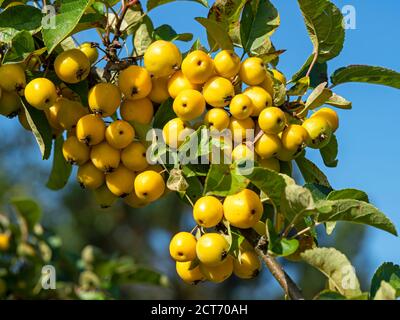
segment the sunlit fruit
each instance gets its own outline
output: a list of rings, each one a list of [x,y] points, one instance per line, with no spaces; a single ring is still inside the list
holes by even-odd
[[[67,162],[71,164],[75,164],[80,166],[87,162],[89,160],[90,156],[90,148],[86,145],[80,142],[75,136],[71,136],[65,140],[63,144],[62,151],[64,157]]]
[[[26,85],[26,78],[24,69],[18,64],[5,64],[0,66],[0,86],[3,90],[11,92],[15,92],[19,94],[23,93],[23,91]]]
[[[173,103],[173,109],[178,117],[185,121],[189,121],[194,119],[200,116],[204,112],[206,105],[204,98],[201,93],[195,90],[189,90],[185,90],[179,93],[179,94],[175,99]]]
[[[168,79],[167,77],[157,78],[153,77],[152,80],[152,88],[150,93],[148,97],[152,102],[159,104],[163,103],[166,100],[170,97],[168,90]]]
[[[242,93],[246,95],[251,99],[253,107],[253,111],[251,115],[252,116],[258,116],[265,108],[273,106],[272,105],[272,98],[271,96],[266,90],[259,86],[252,86],[254,87],[249,87]]]
[[[136,65],[132,65],[120,72],[119,77],[118,83],[119,87],[125,98],[135,100],[144,98],[150,94],[152,87],[152,83],[150,75],[148,71],[144,68]]]
[[[186,129],[187,127],[183,120],[179,118],[175,118],[167,122],[163,128],[163,136],[165,143],[171,147],[172,148],[178,148],[184,140],[188,133]]]
[[[197,200],[193,208],[193,217],[197,224],[201,226],[206,228],[210,228],[215,226],[222,220],[223,216],[223,206],[221,202],[215,197],[211,196],[205,196]]]
[[[241,65],[239,56],[233,51],[231,50],[222,50],[215,56],[214,61],[215,70],[217,74],[225,78],[229,79],[235,77],[238,73],[240,69],[240,65]]]
[[[138,174],[135,180],[134,185],[135,192],[138,197],[149,202],[152,202],[160,198],[163,194],[165,190],[165,183],[163,178],[160,174],[156,172],[151,170],[147,170],[142,172]]]
[[[156,77],[166,77],[172,74],[179,69],[182,61],[182,57],[180,52],[176,45],[171,42],[162,40],[159,40],[152,43],[147,49],[144,55],[144,64],[146,68],[150,73]]]
[[[260,127],[265,133],[270,134],[277,134],[281,132],[282,132],[286,125],[286,118],[284,112],[280,109],[276,107],[268,107],[261,111],[259,115],[258,122]]]
[[[239,75],[241,80],[248,85],[255,86],[261,84],[265,79],[266,75],[266,71],[264,62],[261,58],[257,57],[251,57],[243,61],[240,68]]]
[[[182,63],[182,67],[181,68],[184,75],[191,83],[200,84],[204,83],[212,76],[214,69],[214,63],[212,59],[208,54],[201,50],[196,50],[189,53],[185,58]]]
[[[120,91],[118,87],[112,84],[108,83],[99,83],[91,88],[88,94],[88,102],[89,106],[93,113],[100,115],[103,117],[108,117],[114,114],[120,104],[121,100],[121,95]]]
[[[44,110],[50,108],[55,102],[57,98],[57,94],[55,85],[49,80],[45,78],[36,78],[29,82],[26,86],[24,92],[25,97],[28,103],[32,106],[40,110]]]
[[[98,188],[102,186],[103,185],[105,181],[105,177],[103,172],[96,168],[92,162],[90,161],[89,161],[84,164],[85,165],[79,166],[77,174],[77,180],[81,187],[93,190]]]
[[[202,281],[205,280],[204,276],[200,270],[200,267],[198,266],[191,268],[192,263],[193,262],[190,261],[186,262],[176,262],[176,269],[177,273],[182,280],[186,283],[194,285],[197,284]]]
[[[224,201],[223,205],[224,209],[224,216],[232,225],[236,227],[245,229],[253,227],[260,219],[262,215],[263,211],[263,206],[259,196],[253,191],[249,189],[245,189],[240,192],[236,194],[227,196]]]
[[[19,110],[22,108],[22,104],[20,98],[17,93],[13,92],[9,92],[4,90],[2,90],[0,97],[0,114],[7,117],[11,118],[17,115],[18,115]]]
[[[281,139],[283,147],[287,150],[290,151],[297,151],[302,149],[305,147],[309,137],[308,133],[301,125],[291,124],[283,131]]]
[[[310,118],[305,121],[302,126],[305,128],[308,133],[308,137],[307,144],[310,148],[319,149],[325,147],[330,141],[333,132],[331,127],[328,121],[323,117],[315,116]]]
[[[110,124],[107,128],[105,132],[105,137],[107,142],[113,147],[117,149],[123,149],[127,147],[134,139],[135,135],[135,131],[133,127],[127,122],[122,120],[116,120]]]
[[[273,157],[276,156],[282,147],[282,143],[280,139],[277,135],[264,133],[257,141],[255,144],[255,151],[261,158],[268,159]]]
[[[231,117],[229,128],[234,139],[234,141],[241,141],[245,139],[247,138],[245,137],[254,137],[254,130],[255,126],[254,122],[251,118],[247,118],[243,120],[240,120],[233,117]]]
[[[232,159],[233,161],[248,160],[254,160],[254,150],[249,148],[250,147],[245,144],[239,144],[233,149],[232,154]]]
[[[87,57],[89,59],[90,63],[91,64],[95,63],[98,59],[99,56],[98,51],[98,50],[95,43],[85,42],[80,45],[79,48]]]
[[[142,143],[138,141],[134,141],[129,144],[121,153],[121,160],[124,165],[129,169],[133,171],[142,171],[148,167],[148,163],[146,159],[146,148]]]
[[[221,108],[213,108],[206,113],[204,117],[204,123],[208,125],[209,126],[211,130],[223,131],[223,130],[228,128],[229,126],[230,121],[230,117],[228,112]]]
[[[273,171],[280,172],[280,163],[278,159],[274,158],[270,158],[266,159],[267,158],[262,158],[257,160],[257,163],[262,167]],[[278,153],[279,155],[279,150]]]
[[[192,83],[186,78],[181,70],[180,70],[176,72],[169,78],[167,85],[169,95],[173,98],[176,98],[180,92],[181,92],[188,89],[197,90],[199,91],[201,88],[201,85]]]
[[[244,279],[251,279],[256,277],[259,273],[261,269],[261,263],[257,255],[254,251],[246,251],[241,253],[239,259],[235,259],[233,265],[233,273],[238,277]]]
[[[54,64],[54,69],[59,79],[66,83],[70,83],[74,84],[86,79],[89,74],[90,70],[90,62],[88,57],[80,50],[73,48],[65,51],[59,54],[56,58]]]
[[[105,137],[105,133],[106,127],[104,121],[99,117],[93,114],[89,114],[79,119],[76,126],[76,135],[79,140],[84,143],[91,146],[95,145],[103,141]]]
[[[312,113],[311,118],[318,116],[325,118],[326,122],[327,120],[329,124],[333,131],[334,132],[338,129],[339,125],[339,118],[337,114],[333,109],[324,107],[320,109],[313,114]]]
[[[119,197],[125,197],[133,191],[134,187],[135,173],[124,166],[120,164],[114,171],[106,175],[106,184],[109,190],[115,195]]]
[[[229,245],[225,237],[218,233],[206,233],[199,238],[197,242],[196,249],[196,253],[198,258],[202,264],[211,266],[215,266],[222,263],[226,259],[228,255]]]
[[[78,120],[89,113],[88,112],[87,109],[83,107],[81,103],[63,98],[59,98],[55,103],[50,109],[57,110],[56,115],[57,121],[63,129],[69,130],[77,125]]]
[[[229,110],[233,117],[237,119],[242,120],[248,118],[253,112],[253,106],[252,101],[247,95],[243,94],[238,94],[233,97],[233,98],[229,106]]]
[[[232,275],[233,269],[233,257],[229,256],[220,264],[215,266],[206,265],[204,264],[200,264],[200,269],[205,278],[210,281],[216,283],[220,283],[227,279]]]
[[[225,78],[216,76],[208,80],[204,85],[202,93],[205,99],[208,104],[214,107],[223,107],[227,106],[235,95],[234,88],[231,82]]]
[[[175,234],[173,238],[171,239],[169,247],[169,251],[172,258],[176,261],[182,262],[193,261],[196,257],[196,247],[197,241],[195,237],[191,233],[187,232],[180,232]]]
[[[91,160],[96,167],[96,168],[105,173],[110,173],[117,169],[119,165],[120,161],[120,150],[114,148],[104,141],[104,142],[98,144],[92,147],[90,155]]]
[[[148,124],[152,121],[154,113],[154,109],[151,100],[147,98],[132,100],[128,99],[124,100],[121,105],[120,110],[121,117],[126,121],[134,121],[140,124]]]

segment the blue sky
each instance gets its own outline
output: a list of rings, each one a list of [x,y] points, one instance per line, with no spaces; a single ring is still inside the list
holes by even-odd
[[[398,182],[400,174],[397,167],[400,156],[399,143],[397,139],[400,115],[400,91],[386,87],[362,84],[345,84],[336,88],[336,92],[353,102],[353,111],[340,111],[340,128],[337,134],[340,146],[338,167],[334,169],[324,169],[335,189],[351,187],[366,191],[374,204],[389,216],[399,229],[400,225],[400,210],[396,204],[400,196]],[[329,63],[329,72],[333,72],[336,68],[351,64],[362,64],[379,65],[400,71],[398,24],[400,17],[400,2],[396,0],[375,1],[355,0],[333,1],[340,9],[345,5],[353,5],[356,10],[356,30],[347,30],[345,46],[341,55]],[[296,1],[278,1],[273,1],[281,15],[281,26],[272,38],[277,49],[288,49],[282,56],[278,67],[289,77],[299,69],[312,50]],[[194,16],[207,16],[207,9],[195,3],[187,2],[181,2],[164,5],[155,9],[149,14],[155,25],[171,24],[177,32],[192,32],[195,36],[200,38],[203,44],[207,43],[203,27],[195,21]],[[368,275],[372,273],[382,261],[400,262],[400,240],[385,232],[368,228],[368,247],[362,249],[371,257],[370,264],[366,267]],[[76,38],[80,41],[98,41],[96,32],[84,32]],[[5,129],[12,124],[6,118],[0,118],[0,133],[4,135]],[[308,156],[322,167],[324,167],[317,152],[308,152]],[[178,44],[184,51],[191,45],[179,42]],[[36,150],[38,160],[40,155]]]

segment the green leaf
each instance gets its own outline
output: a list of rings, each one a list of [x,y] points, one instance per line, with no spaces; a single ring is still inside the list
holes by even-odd
[[[331,2],[327,0],[298,0],[310,38],[314,47],[314,52],[318,52],[318,62],[322,63],[332,59],[340,53],[343,47],[345,35],[345,32],[343,24],[343,16],[338,8]]]
[[[274,171],[264,168],[259,167],[255,167],[251,173],[245,175],[245,177],[249,179],[253,185],[254,185],[269,197],[274,206],[278,208],[280,207],[281,199],[285,191],[286,183],[284,176]]]
[[[161,5],[172,2],[176,1],[178,0],[149,0],[147,3],[147,10],[149,11]],[[201,4],[205,7],[208,7],[208,1],[206,0],[185,0],[188,1],[196,2],[200,4]]]
[[[209,165],[207,164],[190,164],[189,162],[189,164],[182,166],[182,168],[183,172],[186,177],[201,176],[207,176]]]
[[[11,41],[11,47],[7,51],[3,60],[3,63],[10,62],[21,62],[25,60],[35,49],[34,41],[32,35],[27,31],[22,31],[15,34]]]
[[[172,107],[173,103],[173,99],[172,98],[168,98],[167,100],[162,103],[155,114],[154,118],[153,127],[155,128],[162,129],[167,122],[177,117]]]
[[[92,13],[85,13],[79,21],[78,23],[71,33],[71,34],[75,34],[82,31],[94,28],[103,29],[105,29],[107,22],[106,16],[104,14]]]
[[[242,175],[237,173],[235,164],[230,165],[224,164],[211,164],[210,168],[205,181],[204,191],[204,195],[208,195],[225,196],[237,193],[246,188],[249,182],[247,178]]]
[[[260,54],[261,55],[257,54],[254,56],[257,56],[263,60],[265,64],[268,64],[269,63],[275,67],[278,65],[280,55],[281,55],[287,51],[283,49],[279,50],[276,50],[274,46],[272,45],[271,49],[268,52]]]
[[[334,93],[332,93],[332,95],[326,102],[326,104],[342,109],[351,109],[352,107],[352,103],[344,98]]]
[[[215,21],[207,18],[198,17],[194,19],[205,27],[209,38],[213,39],[213,41],[210,45],[210,50],[214,51],[216,48],[231,50],[233,49],[233,44],[231,39],[229,36],[228,32],[224,29],[222,25]],[[217,47],[214,47],[214,43]]]
[[[333,248],[313,248],[302,253],[301,256],[303,260],[321,272],[328,278],[333,290],[338,291],[340,294],[350,298],[361,295],[360,285],[353,267],[345,255]]]
[[[329,194],[333,191],[332,188],[329,188],[325,186],[313,183],[308,183],[303,186],[306,188],[310,191],[313,197],[314,201],[325,200]]]
[[[313,197],[310,191],[306,188],[299,186],[295,184],[291,184],[286,186],[284,195],[282,195],[281,206],[281,210],[284,214],[287,219],[291,224],[295,225],[299,222],[304,220],[302,219],[311,213],[309,212],[315,211],[315,205]]]
[[[377,269],[373,277],[371,282],[370,295],[373,299],[379,289],[382,281],[388,282],[392,287],[396,289],[396,297],[400,297],[400,266],[390,262],[385,262]]]
[[[69,178],[72,171],[72,167],[65,159],[62,152],[62,148],[64,141],[62,134],[56,138],[54,146],[53,155],[53,164],[50,175],[48,181],[46,185],[49,189],[54,190],[58,190],[63,188],[67,183]]]
[[[50,157],[52,145],[52,131],[44,112],[32,107],[28,105],[25,99],[21,99],[25,112],[27,120],[31,128],[40,149],[43,159],[47,159]]]
[[[14,29],[18,31],[25,31],[34,32],[38,30],[41,26],[42,14],[40,10],[32,6],[24,5],[17,6],[11,7],[4,11],[0,13],[0,33],[5,29]]]
[[[326,290],[323,291],[318,294],[318,295],[313,298],[315,300],[346,300],[346,297],[334,291]]]
[[[381,281],[381,284],[378,290],[375,295],[374,300],[396,300],[396,289],[392,287],[389,283],[385,281]]]
[[[229,227],[228,232],[230,231],[231,239],[230,248],[228,253],[232,255],[237,259],[240,259],[240,247],[243,242],[245,239],[245,237],[241,234],[240,229],[235,228],[233,227]]]
[[[317,218],[319,222],[338,221],[345,221],[368,225],[388,232],[396,236],[398,235],[395,227],[391,221],[381,212],[371,204],[362,201],[350,199],[341,199],[339,200],[324,200],[317,202],[317,209],[319,213]]]
[[[317,184],[330,188],[331,187],[326,176],[325,175],[314,163],[303,156],[301,156],[296,159],[296,162],[304,179],[306,183],[310,183]]]
[[[338,153],[338,144],[337,139],[335,134],[332,134],[332,136],[330,142],[324,147],[320,149],[320,152],[325,165],[328,167],[336,167],[338,163],[337,157]]]
[[[157,40],[173,41],[178,40],[182,41],[187,42],[191,41],[193,38],[193,34],[189,33],[177,34],[176,32],[170,25],[164,24],[155,29],[153,35],[154,39]]]
[[[288,90],[286,94],[290,96],[303,96],[307,91],[310,85],[310,78],[308,77],[305,77],[301,78]]]
[[[180,198],[189,205],[191,205],[195,203],[203,194],[203,186],[198,177],[188,177],[190,178],[186,178],[186,180],[189,186],[188,187],[185,192],[179,192]],[[186,197],[190,198],[190,202],[188,201]]]
[[[345,83],[352,82],[357,82],[366,83],[389,86],[400,90],[400,73],[386,68],[374,66],[362,65],[349,65],[351,66],[343,67],[338,69],[333,73],[331,77],[331,81],[334,86]]]
[[[45,18],[42,22],[43,28],[42,30],[43,40],[47,48],[49,53],[50,53],[55,49],[57,45],[63,41],[75,28],[78,24],[81,18],[91,3],[89,0],[61,0],[61,6],[58,13],[55,18],[55,28],[49,28],[46,24],[50,23]]]
[[[127,270],[124,275],[120,275],[117,279],[117,283],[125,285],[129,283],[138,283],[155,285],[160,286],[167,287],[169,286],[169,282],[168,278],[160,273],[145,267],[135,266],[134,270]]]
[[[320,84],[324,82],[328,82],[327,65],[326,61],[321,63],[317,62],[316,62],[310,74],[310,87],[314,88],[318,86]],[[295,82],[306,75],[309,68],[314,58],[314,54],[312,54],[307,60],[300,70],[295,74],[293,76],[291,80],[291,82]]]
[[[273,78],[273,102],[275,106],[280,106],[285,102],[286,98],[286,88],[285,84],[283,84],[278,80],[275,78]]]
[[[151,142],[146,140],[148,132],[153,128],[148,124],[142,124],[135,121],[129,121],[130,124],[134,127],[136,136],[143,144],[147,145],[151,144],[149,143]]]
[[[205,125],[202,125],[194,132],[185,138],[184,142],[180,146],[178,149],[179,153],[179,162],[182,164],[194,163],[199,161],[199,157],[203,157],[208,163],[208,158],[210,151],[210,136],[209,131]]]
[[[32,199],[26,198],[21,198],[17,197],[19,198],[12,198],[10,201],[11,205],[13,205],[17,211],[26,221],[30,230],[32,230],[34,227],[40,220],[42,216],[42,211],[37,202],[33,201]]]
[[[350,199],[357,200],[369,203],[369,198],[367,194],[364,192],[360,190],[354,189],[344,189],[342,190],[337,190],[330,192],[326,198],[326,200],[341,200]]]
[[[248,1],[244,7],[240,24],[240,33],[242,45],[246,52],[249,54],[253,52],[264,45],[266,41],[270,41],[269,38],[280,25],[280,18],[277,9],[273,6],[269,0],[262,0],[258,1]]]
[[[216,0],[210,9],[208,14],[208,18],[217,22],[227,31],[230,37],[235,45],[241,45],[240,34],[240,18],[242,10],[247,0]]]
[[[308,110],[312,110],[319,107],[326,103],[327,100],[332,96],[332,92],[330,89],[326,88],[327,84],[326,82],[319,85],[313,90],[309,96],[306,101],[305,107],[301,112],[299,115],[305,115]]]
[[[142,21],[140,25],[138,27],[133,38],[134,49],[135,55],[140,56],[144,54],[146,50],[152,42],[153,40],[152,36],[153,34],[154,29],[153,24],[151,20],[148,16],[145,16]]]
[[[79,96],[83,105],[88,106],[88,99],[89,85],[87,80],[83,80],[85,81],[80,81],[79,83],[73,84],[67,84],[65,85],[69,88]]]
[[[299,241],[296,239],[292,239],[290,240],[286,238],[282,238],[276,233],[275,228],[269,218],[266,222],[267,226],[268,249],[274,254],[278,256],[283,257],[288,256],[294,253],[298,249],[299,245]]]
[[[145,16],[142,10],[143,10],[142,7],[139,2],[138,4],[131,6],[127,11],[124,17],[124,19],[121,25],[121,30],[124,34],[129,35],[134,34]]]

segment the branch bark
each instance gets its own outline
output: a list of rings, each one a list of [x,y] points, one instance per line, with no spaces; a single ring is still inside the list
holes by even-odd
[[[264,262],[267,267],[284,291],[289,298],[293,300],[305,300],[300,289],[299,289],[297,285],[285,271],[275,258],[268,253],[268,242],[265,236],[260,237],[253,229],[243,230],[242,233],[245,237],[255,249],[256,252]]]

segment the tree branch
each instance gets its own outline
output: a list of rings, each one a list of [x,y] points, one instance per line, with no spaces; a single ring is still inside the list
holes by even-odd
[[[318,57],[318,52],[314,52],[314,57],[312,61],[306,74],[306,77],[309,77],[313,68],[317,61]]]
[[[260,237],[255,231],[251,229],[243,230],[242,229],[242,233],[245,237],[255,249],[256,253],[260,256],[271,273],[277,281],[284,291],[289,298],[293,300],[305,300],[300,290],[296,284],[291,278],[284,270],[275,258],[268,253],[268,242],[265,236]]]

